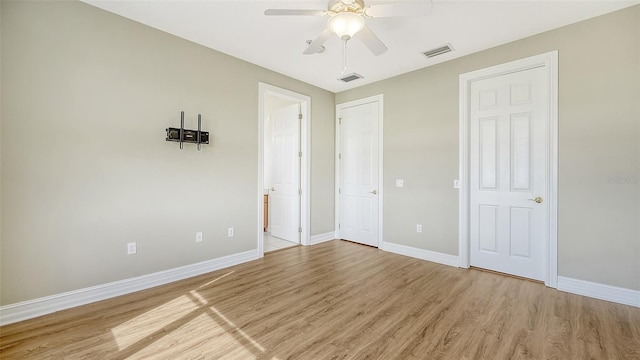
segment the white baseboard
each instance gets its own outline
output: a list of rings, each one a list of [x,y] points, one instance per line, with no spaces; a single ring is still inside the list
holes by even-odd
[[[623,288],[576,279],[558,276],[558,285],[557,289],[562,291],[594,298],[618,303],[631,306],[640,307],[640,291]]]
[[[0,307],[0,325],[5,325],[82,305],[123,295],[199,275],[257,259],[258,254],[256,249],[248,251],[230,255],[219,258],[154,273],[104,284],[40,298],[21,302]]]
[[[385,251],[416,258],[454,267],[459,267],[459,257],[452,255],[416,248],[398,244],[387,242],[383,242],[381,249]]]
[[[310,239],[309,245],[313,245],[332,240],[336,239],[335,234],[335,232],[326,232],[328,233],[319,234],[311,236]]]

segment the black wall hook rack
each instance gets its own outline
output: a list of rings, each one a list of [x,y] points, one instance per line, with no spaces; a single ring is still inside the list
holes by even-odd
[[[166,128],[167,137],[166,135],[166,141],[179,142],[180,146],[180,149],[183,149],[183,143],[193,143],[197,144],[197,149],[200,150],[201,148],[201,144],[209,144],[209,132],[201,131],[201,114],[198,114],[198,130],[192,130],[184,129],[184,111],[181,111],[181,121],[180,128]]]

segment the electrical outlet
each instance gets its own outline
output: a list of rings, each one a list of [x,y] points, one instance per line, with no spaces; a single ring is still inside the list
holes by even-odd
[[[228,227],[228,237],[233,237],[234,235],[234,227],[230,227],[229,229]]]
[[[202,242],[203,240],[203,233],[201,232],[197,232],[196,235],[196,242]]]
[[[127,244],[127,253],[128,255],[135,254],[137,253],[137,249],[136,242],[132,242]]]
[[[395,182],[395,186],[399,188],[402,188],[404,184],[404,183],[403,179],[396,179]]]
[[[459,189],[460,187],[460,180],[456,179],[454,181],[454,188]]]
[[[417,223],[416,228],[417,233],[422,233],[422,225],[420,224],[418,224]]]

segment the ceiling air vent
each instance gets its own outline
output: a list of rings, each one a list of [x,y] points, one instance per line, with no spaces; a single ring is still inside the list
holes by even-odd
[[[364,77],[356,73],[352,73],[338,79],[339,80],[347,83],[355,80],[363,78]]]
[[[423,52],[422,54],[428,58],[430,58],[450,52],[454,50],[451,46],[450,44],[446,44],[446,45],[433,49]]]

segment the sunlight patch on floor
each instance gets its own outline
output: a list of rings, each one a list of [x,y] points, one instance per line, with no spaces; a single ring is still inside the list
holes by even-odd
[[[191,290],[193,291],[190,291],[190,295],[192,298],[192,302],[194,299],[198,301],[200,305],[204,305],[208,304],[208,301],[203,297],[195,290]]]
[[[212,280],[204,284],[199,286],[198,288],[201,289],[210,285],[217,281],[222,279],[234,273],[234,271],[231,271],[227,273],[218,277],[218,278]]]
[[[117,345],[121,355],[128,356],[135,354],[142,357],[156,354],[183,356],[188,353],[196,357],[215,358],[254,359],[265,353],[266,349],[246,333],[231,320],[209,302],[198,290],[194,289],[185,294],[125,322],[111,329],[111,333]],[[201,332],[207,332],[209,340],[204,343],[192,342],[191,339],[200,339]],[[208,286],[232,273],[232,271],[198,287],[198,289]],[[174,332],[195,335],[178,338],[173,337]]]
[[[135,353],[133,358],[156,359],[240,359],[245,360],[257,359],[261,353],[246,342],[244,338],[238,336],[234,329],[220,323],[221,319],[216,319],[216,316],[207,310],[183,324],[175,332],[180,334],[180,338],[176,338],[169,333],[164,337],[160,337]],[[204,342],[201,333],[207,332],[207,336]]]
[[[211,310],[222,319],[230,326],[236,329],[237,333],[239,334],[257,349],[261,352],[265,352],[266,349],[259,344],[243,331],[232,322],[223,315],[223,314],[213,307],[210,307]]]
[[[154,309],[142,314],[123,323],[111,329],[112,334],[120,350],[124,349],[147,337],[195,310],[199,307],[189,296],[183,295]]]
[[[120,350],[122,350],[133,344],[134,344],[166,326],[180,319],[186,315],[208,303],[197,291],[192,290],[189,295],[184,295],[123,323],[115,327],[111,331],[113,336]],[[200,289],[209,286],[231,274],[235,271],[230,271],[198,287]],[[199,303],[194,303],[194,297]]]

